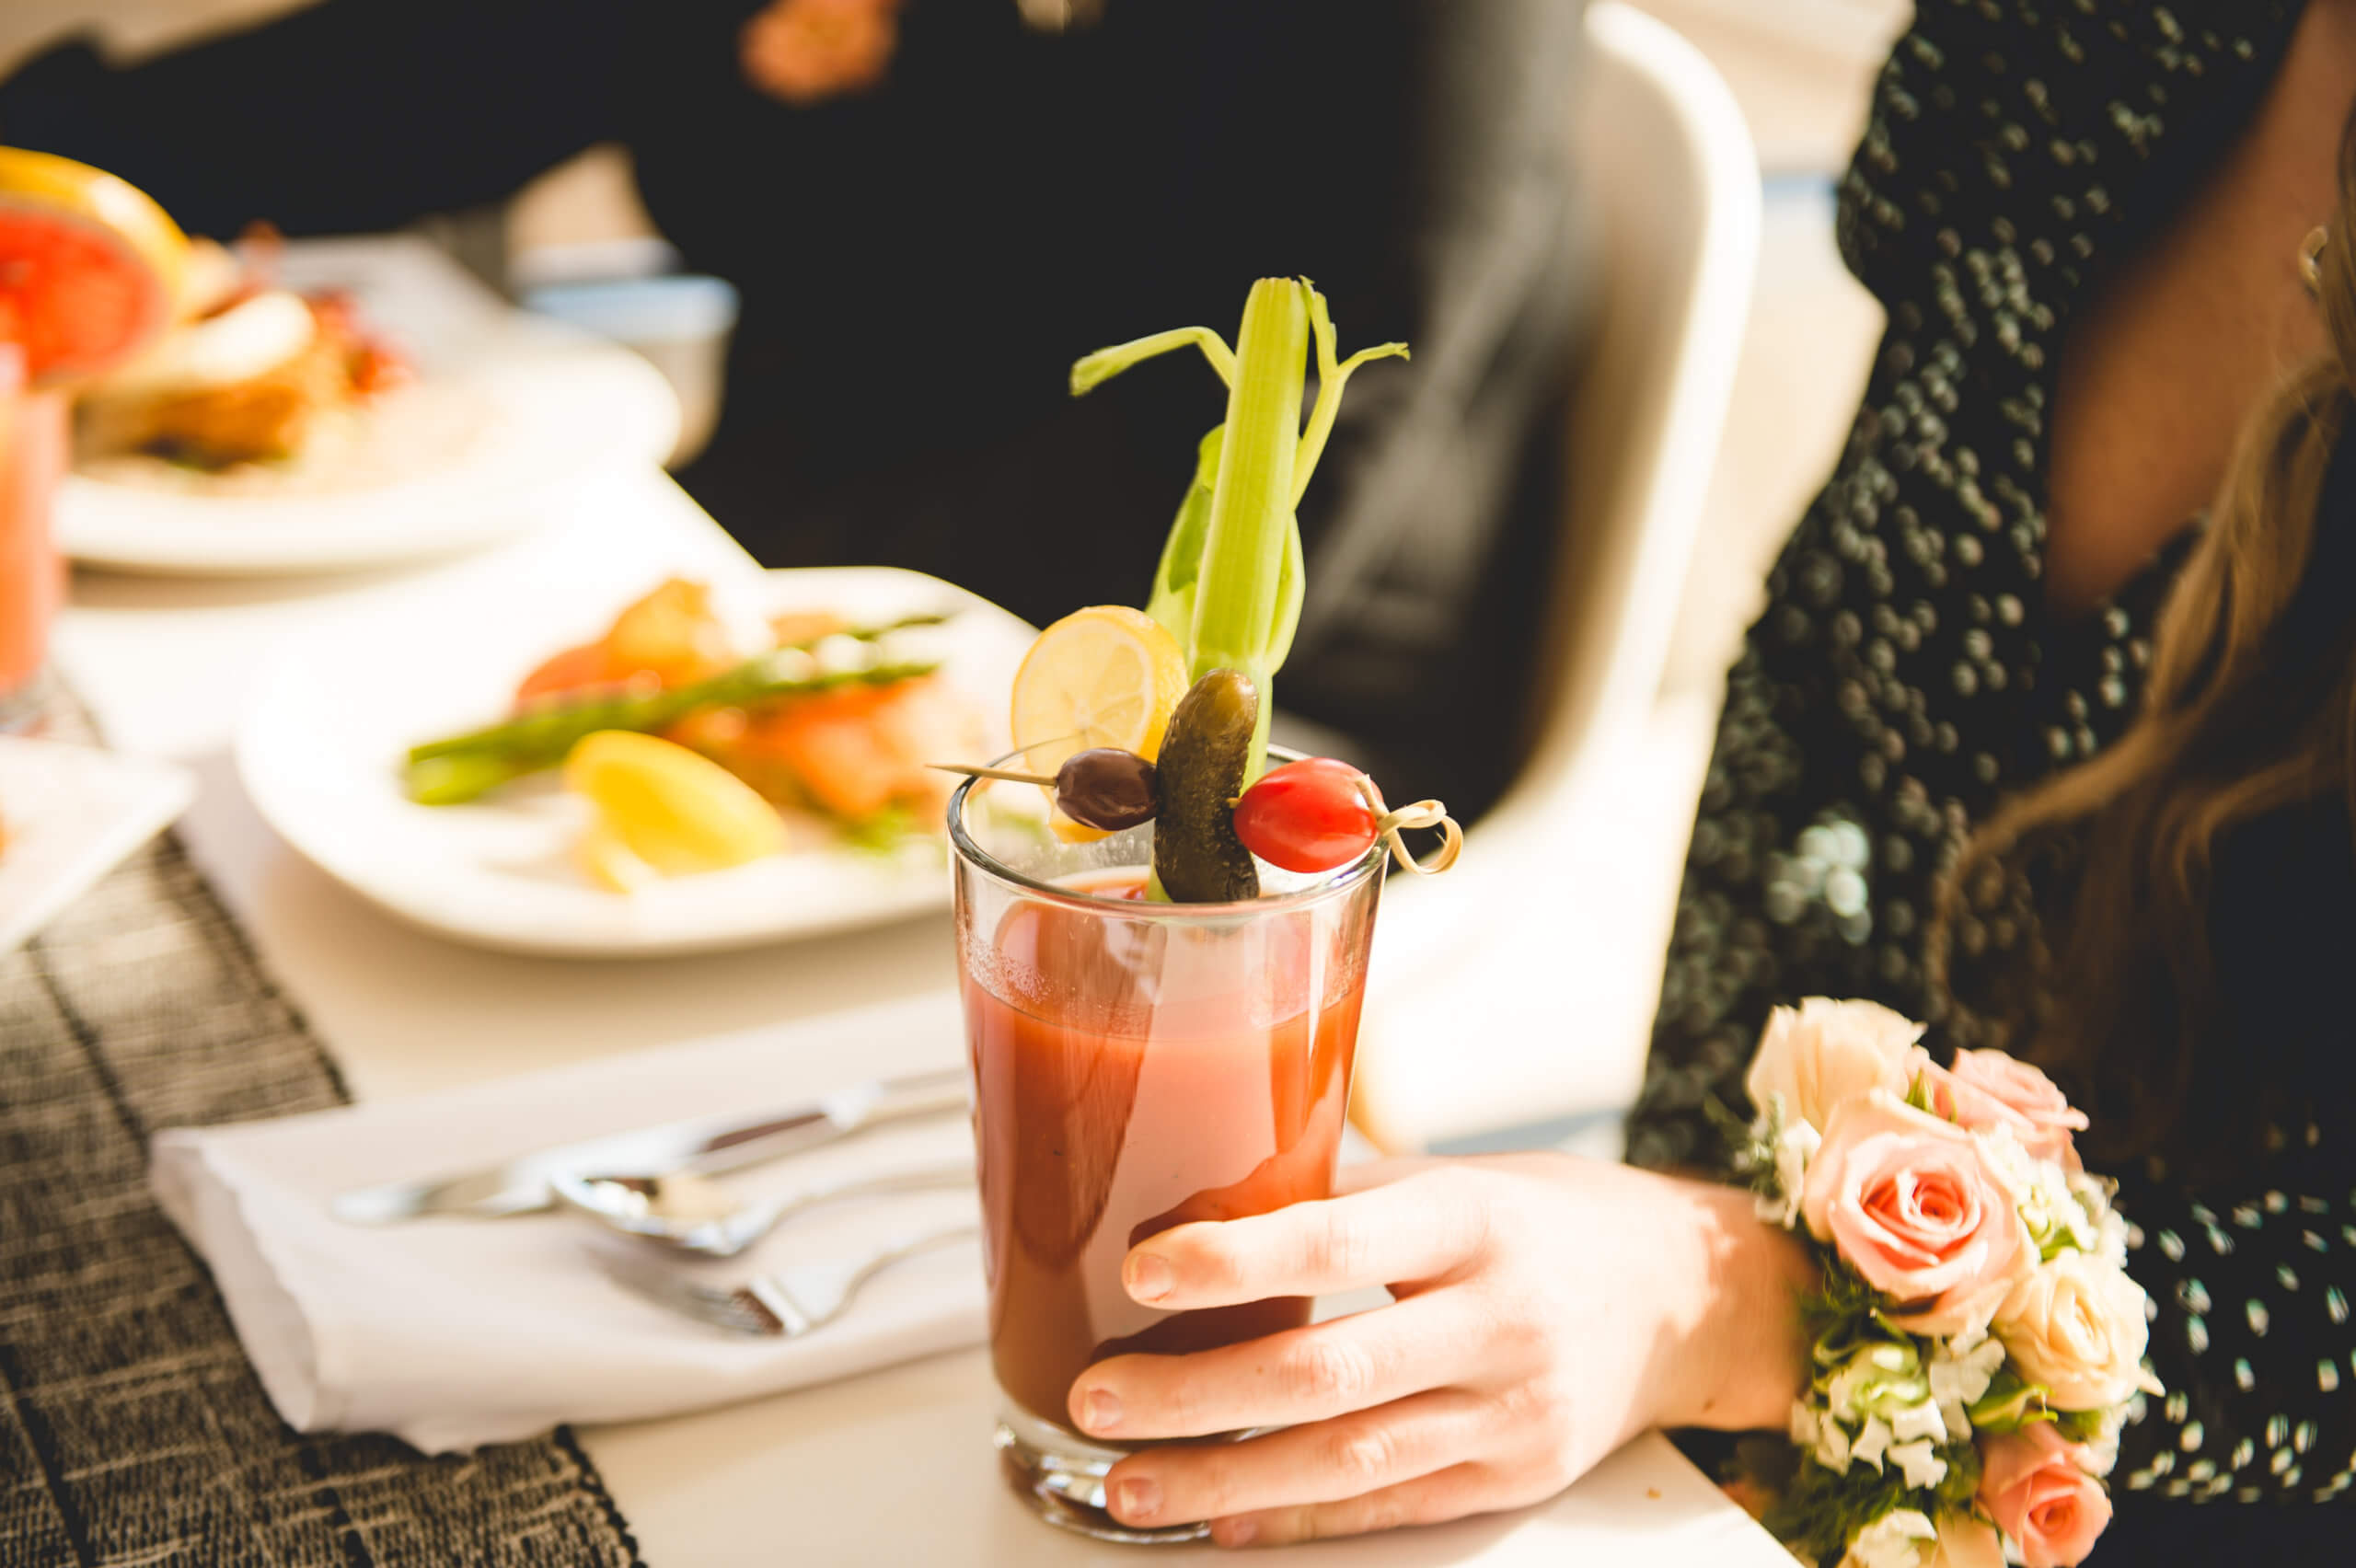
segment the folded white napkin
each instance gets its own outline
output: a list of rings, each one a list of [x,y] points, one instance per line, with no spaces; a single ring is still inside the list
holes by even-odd
[[[745,1399],[979,1342],[985,1297],[977,1243],[960,1243],[908,1258],[871,1280],[844,1316],[796,1341],[735,1338],[675,1315],[616,1286],[593,1262],[591,1246],[615,1244],[587,1218],[563,1212],[488,1220],[434,1217],[379,1228],[345,1226],[327,1212],[331,1195],[357,1185],[459,1173],[554,1145],[674,1120],[792,1106],[869,1078],[953,1066],[964,1055],[956,997],[946,991],[868,1009],[424,1096],[268,1122],[164,1133],[155,1142],[152,1181],[163,1207],[211,1266],[240,1337],[279,1412],[298,1430],[387,1430],[431,1453],[524,1437],[562,1423],[642,1418]],[[714,1283],[731,1286],[788,1259],[849,1258],[887,1239],[977,1215],[971,1191],[951,1189],[833,1204],[793,1218],[750,1254],[725,1263],[680,1262]],[[971,1158],[970,1125],[953,1114],[880,1129],[719,1180],[746,1197]]]

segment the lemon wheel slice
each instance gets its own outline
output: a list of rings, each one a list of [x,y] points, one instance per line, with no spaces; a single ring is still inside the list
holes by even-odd
[[[787,833],[775,810],[751,787],[710,759],[657,736],[608,730],[585,736],[570,753],[563,770],[566,786],[592,802],[597,815],[579,845],[580,862],[593,879],[618,892],[631,892],[660,876],[687,875],[740,865],[783,849]]]
[[[1156,755],[1171,713],[1189,685],[1184,651],[1166,629],[1141,611],[1124,606],[1093,606],[1056,621],[1034,640],[1013,679],[1011,728],[1032,772],[1049,775],[1080,750],[1100,747],[1126,749],[1151,761]]]
[[[1156,757],[1172,711],[1190,685],[1184,652],[1168,630],[1144,612],[1125,606],[1085,607],[1052,624],[1034,641],[1014,676],[1010,728],[1031,772],[1050,776],[1079,751],[1100,747],[1125,749],[1151,761]],[[1057,836],[1075,843],[1103,836],[1057,813],[1051,823]]]

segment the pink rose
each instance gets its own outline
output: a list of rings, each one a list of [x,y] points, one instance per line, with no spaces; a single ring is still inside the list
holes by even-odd
[[[2089,1126],[2087,1116],[2071,1106],[2062,1092],[2041,1070],[1997,1050],[1958,1050],[1952,1068],[1941,1069],[1918,1049],[1914,1067],[1930,1090],[1934,1108],[1969,1131],[2011,1130],[2027,1153],[2038,1159],[2055,1159],[2075,1167],[2072,1135]]]
[[[2085,1558],[2112,1517],[2112,1505],[2101,1485],[2088,1471],[2091,1456],[2085,1446],[2069,1442],[2049,1423],[2039,1423],[1983,1441],[1979,1500],[2015,1547],[2026,1568],[2073,1568]]]
[[[2038,1256],[2016,1210],[2016,1200],[1969,1133],[1955,1124],[1915,1109],[1884,1089],[1837,1107],[1806,1177],[1801,1207],[1811,1235],[1831,1243],[1866,1283],[1896,1302],[1891,1320],[1917,1333],[1946,1336],[1985,1326],[2012,1286],[2034,1268]]]

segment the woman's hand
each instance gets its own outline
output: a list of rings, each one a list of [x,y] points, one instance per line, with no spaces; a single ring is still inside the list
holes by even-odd
[[[1108,1505],[1121,1521],[1144,1527],[1209,1518],[1221,1545],[1277,1544],[1525,1505],[1554,1494],[1633,1435],[1654,1425],[1781,1426],[1800,1384],[1804,1351],[1794,1302],[1809,1277],[1805,1253],[1786,1236],[1754,1219],[1748,1193],[1552,1153],[1392,1163],[1345,1170],[1345,1195],[1249,1219],[1179,1226],[1138,1245],[1126,1258],[1123,1284],[1137,1301],[1172,1310],[1389,1286],[1392,1305],[1230,1347],[1182,1356],[1124,1355],[1091,1366],[1072,1387],[1068,1412],[1082,1433],[1120,1441],[1194,1437],[1263,1426],[1285,1429],[1244,1442],[1151,1449],[1120,1462],[1107,1479]]]

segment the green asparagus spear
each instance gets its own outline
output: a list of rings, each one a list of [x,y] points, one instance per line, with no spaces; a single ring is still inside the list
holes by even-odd
[[[930,674],[939,665],[931,662],[886,662],[848,670],[814,672],[806,656],[807,643],[783,646],[702,681],[662,691],[606,693],[572,699],[558,698],[499,724],[411,748],[404,774],[409,795],[421,803],[438,805],[468,801],[506,782],[560,764],[582,737],[602,730],[661,731],[698,711],[814,694],[849,685],[882,685]],[[871,640],[892,629],[939,622],[940,617],[918,617],[883,627],[842,634]]]
[[[422,804],[447,805],[473,800],[503,783],[560,765],[581,738],[603,730],[661,731],[698,711],[818,693],[851,685],[883,685],[931,674],[939,665],[931,662],[884,663],[814,674],[798,661],[788,667],[772,652],[703,682],[665,691],[593,698],[575,702],[555,702],[505,723],[412,749],[405,773],[409,796]]]

